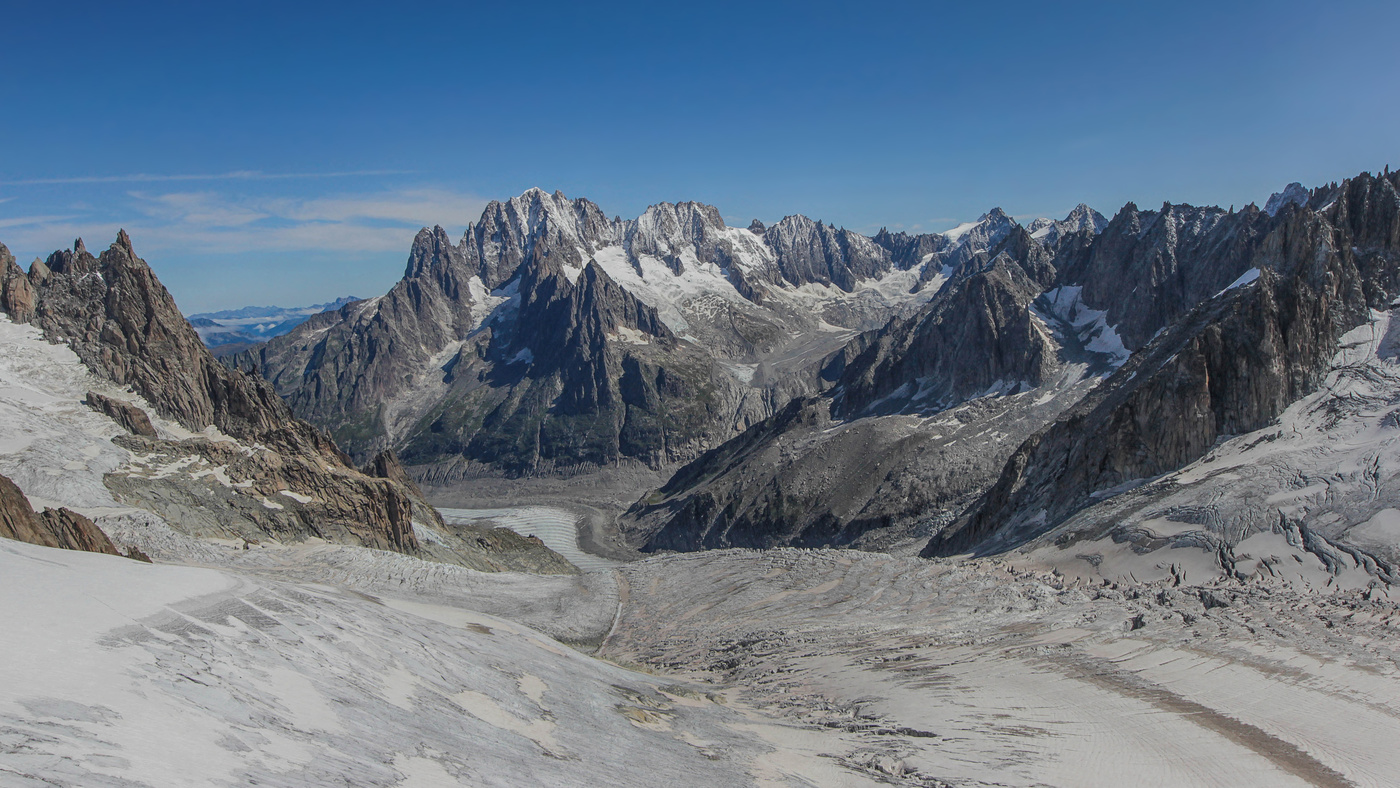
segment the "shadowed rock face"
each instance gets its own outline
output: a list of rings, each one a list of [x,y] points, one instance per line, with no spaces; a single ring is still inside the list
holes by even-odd
[[[1054,345],[1037,325],[1028,308],[1042,288],[1012,257],[1002,253],[984,270],[952,284],[915,318],[894,322],[881,331],[846,365],[837,388],[833,411],[842,418],[865,414],[900,391],[909,397],[917,393],[931,402],[953,404],[1000,386],[1036,388],[1058,369]]]
[[[413,507],[410,491],[397,482],[369,477],[356,470],[325,434],[292,416],[290,409],[263,380],[224,367],[212,357],[145,262],[137,257],[124,231],[114,244],[96,258],[78,241],[73,250],[56,252],[25,275],[8,259],[1,308],[15,321],[37,324],[49,341],[66,343],[95,374],[136,390],[161,414],[196,432],[212,427],[258,449],[244,453],[228,442],[159,440],[140,409],[100,398],[90,401],[124,425],[147,453],[193,457],[222,452],[230,456],[215,458],[239,463],[247,479],[272,494],[288,490],[309,500],[288,499],[285,504],[215,512],[203,505],[199,490],[182,488],[178,480],[156,474],[114,474],[107,482],[130,501],[167,513],[194,530],[296,538],[310,535],[406,552],[419,549],[411,524]]]
[[[51,547],[117,555],[121,554],[106,535],[88,518],[65,508],[47,509],[41,513],[34,512],[26,497],[9,478],[0,474],[0,537]]]
[[[401,453],[408,463],[422,465],[450,456],[497,466],[513,473],[535,473],[561,466],[600,466],[631,459],[658,465],[693,455],[696,446],[717,442],[720,417],[739,399],[738,385],[717,371],[713,359],[676,338],[651,309],[613,282],[599,266],[589,263],[574,281],[547,264],[523,271],[517,320],[481,335],[475,345],[464,347],[450,363],[446,389],[437,405],[422,418],[417,437]]]
[[[1388,308],[1400,275],[1400,200],[1395,176],[1380,178],[1364,175],[1315,195],[1313,204],[1329,203],[1322,211],[1286,205],[1272,229],[1255,243],[1244,267],[1260,268],[1259,280],[1216,295],[1199,305],[1157,337],[1062,419],[1026,441],[1009,460],[998,482],[963,517],[928,543],[925,555],[951,554],[971,549],[989,553],[1014,546],[1047,531],[1088,505],[1200,458],[1221,436],[1241,434],[1267,426],[1289,405],[1315,390],[1344,333],[1366,321],[1370,309]]]
[[[803,216],[790,216],[766,229],[764,239],[777,253],[779,271],[784,279],[796,283],[814,282],[833,285],[850,292],[858,280],[878,275],[891,267],[890,252],[866,237],[850,231],[813,221]]]

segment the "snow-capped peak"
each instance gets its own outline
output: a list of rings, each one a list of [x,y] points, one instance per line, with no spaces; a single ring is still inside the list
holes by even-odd
[[[1288,204],[1306,205],[1310,197],[1308,190],[1299,183],[1294,182],[1287,185],[1283,191],[1272,194],[1267,201],[1263,209],[1269,216],[1274,216]]]
[[[1090,230],[1095,234],[1101,233],[1108,225],[1108,219],[1085,203],[1080,203],[1071,210],[1065,219],[1057,221],[1046,218],[1040,218],[1033,221],[1029,228],[1032,237],[1045,243],[1053,243],[1066,233]]]

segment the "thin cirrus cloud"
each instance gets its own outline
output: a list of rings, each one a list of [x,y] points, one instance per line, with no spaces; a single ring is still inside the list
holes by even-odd
[[[287,173],[269,173],[253,170],[243,170],[221,173],[191,174],[162,174],[138,173],[119,175],[40,178],[0,181],[0,186],[50,185],[153,182],[240,180],[255,181],[295,179],[310,179],[413,174],[413,171],[397,170],[366,170],[331,172]]]
[[[155,252],[207,254],[263,252],[272,253],[309,251],[406,253],[418,228],[438,224],[459,229],[477,218],[487,202],[476,196],[448,190],[423,188],[309,198],[234,196],[211,191],[154,193],[143,191],[125,192],[123,219],[58,215],[0,218],[0,228],[11,228],[6,241],[16,248],[32,249],[36,255],[79,236],[99,240],[115,233],[116,226],[124,226],[141,249]]]
[[[73,219],[74,215],[39,215],[37,216],[25,216],[0,219],[0,228],[25,227],[39,225],[48,225]]]

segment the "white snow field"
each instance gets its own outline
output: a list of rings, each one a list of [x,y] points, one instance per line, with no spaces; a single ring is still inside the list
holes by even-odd
[[[493,509],[469,509],[439,508],[439,512],[447,523],[485,525],[489,524],[506,527],[522,535],[538,537],[548,547],[585,572],[605,570],[620,566],[620,562],[586,552],[579,547],[578,538],[579,516],[558,507],[531,506]]]
[[[1394,786],[1400,768],[1400,613],[1394,604],[1343,591],[1330,596],[1260,586],[1229,591],[1160,585],[1123,590],[1070,583],[1050,572],[1027,572],[996,561],[925,561],[849,551],[730,551],[644,560],[624,568],[622,615],[601,653],[658,666],[734,689],[736,702],[782,716],[798,726],[780,746],[797,743],[813,729],[840,732],[824,746],[844,765],[899,774],[905,785],[1092,786]]]
[[[589,786],[608,785],[747,785],[751,761],[764,753],[743,715],[675,684],[589,658],[523,626],[482,614],[420,603],[389,604],[368,595],[322,586],[287,584],[219,570],[157,565],[4,541],[0,549],[0,780],[4,786],[353,785]]]
[[[120,505],[102,483],[102,475],[137,459],[109,441],[120,429],[80,403],[88,389],[134,401],[134,396],[94,379],[67,348],[45,344],[36,330],[0,321],[0,468],[38,505],[69,506],[93,517],[120,546],[139,545],[157,564],[0,541],[0,787],[14,786],[949,786],[1394,786],[1400,766],[1400,613],[1388,587],[1351,567],[1340,576],[1270,531],[1283,568],[1251,584],[1202,573],[1139,572],[1140,584],[1048,568],[1035,551],[1007,561],[921,560],[838,550],[723,551],[615,564],[578,549],[574,514],[546,506],[444,513],[535,534],[587,571],[574,577],[484,573],[389,552],[315,542],[242,546],[188,536],[153,514]],[[1392,545],[1400,531],[1397,505],[1368,495],[1377,473],[1398,467],[1390,415],[1400,390],[1400,331],[1382,315],[1349,337],[1323,392],[1291,408],[1268,443],[1236,438],[1181,473],[1181,495],[1216,495],[1235,473],[1304,515],[1360,496],[1377,509],[1345,537]],[[1184,551],[1146,557],[1158,569]],[[163,435],[183,437],[177,426],[154,418]],[[217,470],[173,466],[161,472],[210,474]]]

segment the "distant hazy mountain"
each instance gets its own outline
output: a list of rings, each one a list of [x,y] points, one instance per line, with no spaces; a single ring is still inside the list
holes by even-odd
[[[187,317],[205,344],[219,356],[245,349],[249,346],[287,333],[315,314],[336,309],[361,299],[351,296],[346,296],[327,303],[302,307],[252,306],[206,313],[191,314]]]

